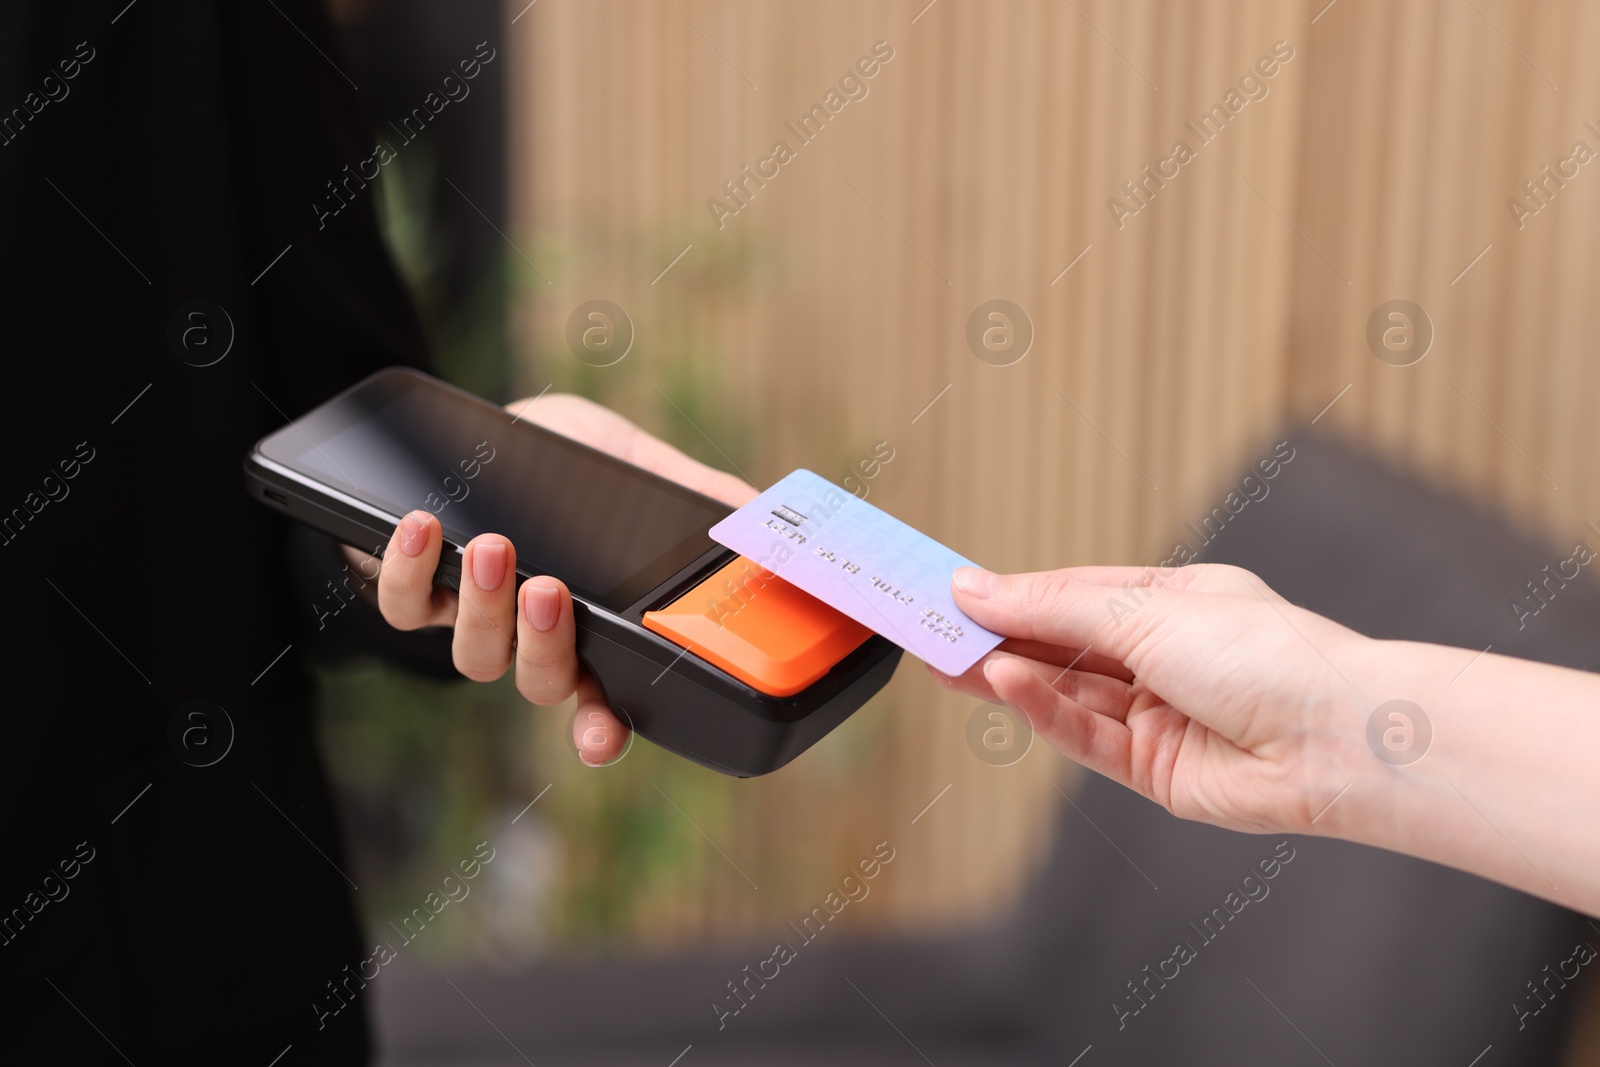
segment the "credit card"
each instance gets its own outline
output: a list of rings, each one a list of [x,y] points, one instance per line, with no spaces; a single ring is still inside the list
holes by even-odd
[[[977,624],[954,604],[950,590],[952,573],[959,567],[977,565],[889,514],[803,468],[789,474],[709,530],[712,538],[892,641],[947,675],[961,675],[1003,639]]]

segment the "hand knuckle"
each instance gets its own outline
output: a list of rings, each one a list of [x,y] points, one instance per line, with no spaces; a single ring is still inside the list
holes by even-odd
[[[1027,610],[1036,615],[1048,615],[1060,607],[1065,596],[1066,578],[1059,572],[1045,572],[1031,577],[1024,587],[1023,600]]]
[[[1177,587],[1199,591],[1247,591],[1264,585],[1260,578],[1248,569],[1228,564],[1203,563],[1190,565],[1179,571],[1185,580]]]
[[[456,664],[457,670],[464,676],[471,680],[479,682],[491,682],[501,677],[505,669],[504,665],[496,665],[492,660],[480,660],[469,657],[457,657]]]
[[[529,672],[519,668],[516,677],[516,687],[519,694],[527,701],[534,704],[543,706],[543,687],[541,681],[536,675],[530,676]]]
[[[406,631],[418,628],[420,624],[417,620],[414,611],[409,610],[392,594],[387,594],[380,588],[379,603],[380,614],[388,625],[397,630]]]
[[[475,681],[493,681],[503,675],[511,660],[511,649],[505,639],[488,627],[473,628],[458,626],[452,648],[453,659],[458,671]]]
[[[383,569],[379,577],[379,590],[380,602],[387,600],[397,604],[418,599],[421,592],[421,581],[412,568],[392,565]]]
[[[519,644],[516,655],[518,689],[532,701],[535,694],[545,694],[551,689],[556,678],[556,663],[551,655],[537,644],[525,642]]]

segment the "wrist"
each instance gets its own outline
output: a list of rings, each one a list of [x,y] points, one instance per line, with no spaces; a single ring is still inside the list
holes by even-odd
[[[1317,764],[1308,774],[1308,825],[1305,832],[1393,849],[1401,848],[1409,835],[1407,813],[1415,809],[1419,797],[1433,790],[1425,765],[1433,744],[1435,720],[1426,709],[1433,703],[1423,662],[1434,646],[1356,636],[1338,658],[1348,683],[1339,698],[1331,701],[1319,732],[1319,746],[1307,756]]]
[[[1600,680],[1593,675],[1458,648],[1397,641],[1370,641],[1359,649],[1350,688],[1357,710],[1344,722],[1339,750],[1356,756],[1336,768],[1350,780],[1347,792],[1314,823],[1313,831],[1452,866],[1591,912],[1600,909],[1600,845],[1591,829],[1600,818],[1600,797],[1591,786],[1591,755],[1600,739],[1600,726],[1591,710],[1600,703]],[[1385,746],[1383,733],[1396,731]]]

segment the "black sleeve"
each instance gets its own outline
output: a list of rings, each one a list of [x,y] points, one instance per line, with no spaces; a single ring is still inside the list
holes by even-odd
[[[0,756],[0,806],[10,812],[0,893],[13,923],[0,932],[0,994],[9,1009],[0,1062],[98,1062],[111,1041],[136,1063],[265,1062],[291,1042],[296,1062],[363,1062],[367,996],[325,1019],[329,982],[372,952],[355,919],[348,866],[315,743],[307,655],[362,637],[361,623],[317,633],[303,578],[321,585],[320,562],[296,568],[290,524],[245,496],[241,462],[255,440],[380,366],[427,363],[424,331],[379,236],[373,183],[350,185],[331,218],[315,205],[373,150],[352,71],[316,0],[43,0],[0,4],[0,282],[6,308],[5,418],[0,421],[0,571],[17,624],[7,636],[14,709]],[[185,760],[171,726],[195,700],[224,710],[233,733],[221,759],[201,767]],[[194,303],[209,308],[205,359],[172,338]],[[53,871],[89,853],[61,902],[45,902]]]

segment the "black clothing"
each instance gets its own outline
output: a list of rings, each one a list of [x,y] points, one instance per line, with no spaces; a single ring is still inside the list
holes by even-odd
[[[320,1024],[312,1004],[371,950],[360,938],[328,791],[316,754],[303,655],[321,642],[312,605],[290,594],[288,525],[245,496],[240,463],[253,440],[378,367],[424,360],[422,332],[377,231],[370,188],[321,228],[312,204],[372,147],[322,9],[316,2],[84,2],[9,4],[0,10],[0,284],[7,316],[0,543],[9,607],[7,730],[0,771],[5,850],[0,869],[0,1062],[229,1063],[266,1064],[293,1043],[293,1062],[362,1062],[369,1053],[363,1002]],[[226,757],[204,768],[181,762],[168,735],[173,711],[192,699],[222,706],[236,733]],[[224,318],[173,317],[192,300],[222,307],[234,338],[225,358],[207,367],[230,331]],[[329,546],[320,579],[339,579],[341,561]]]

